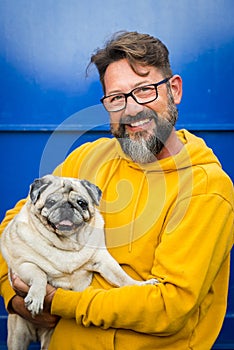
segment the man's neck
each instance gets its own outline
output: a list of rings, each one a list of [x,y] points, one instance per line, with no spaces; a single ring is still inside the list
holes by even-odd
[[[179,139],[176,133],[175,129],[173,129],[165,145],[161,151],[157,156],[157,159],[160,160],[168,157],[173,156],[179,153],[183,147],[184,146],[182,142]]]

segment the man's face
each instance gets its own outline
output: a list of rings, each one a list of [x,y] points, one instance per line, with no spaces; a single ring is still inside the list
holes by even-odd
[[[140,163],[147,163],[155,161],[157,156],[161,151],[172,131],[177,119],[177,109],[175,105],[171,91],[167,87],[165,83],[157,87],[158,91],[158,98],[152,102],[142,105],[138,104],[130,95],[127,100],[126,108],[117,112],[110,112],[111,132],[119,141],[124,152],[134,161]],[[138,67],[142,73],[149,73],[145,76],[138,75],[134,72],[125,58],[124,59],[111,63],[106,70],[104,78],[105,91],[105,95],[109,95],[117,93],[128,93],[135,88],[156,83],[166,78],[155,68],[151,66],[142,67]]]

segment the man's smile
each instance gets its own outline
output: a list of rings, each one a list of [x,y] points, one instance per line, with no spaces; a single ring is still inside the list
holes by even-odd
[[[147,117],[147,118],[136,121],[134,121],[130,123],[125,123],[125,125],[126,131],[131,132],[137,132],[142,130],[146,130],[152,127],[153,122],[154,124],[153,118],[149,117]]]

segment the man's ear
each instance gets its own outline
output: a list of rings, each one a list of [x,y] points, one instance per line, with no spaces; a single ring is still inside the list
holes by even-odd
[[[173,75],[173,76],[170,80],[171,91],[174,99],[174,103],[178,105],[181,101],[182,95],[182,78],[178,75]]]

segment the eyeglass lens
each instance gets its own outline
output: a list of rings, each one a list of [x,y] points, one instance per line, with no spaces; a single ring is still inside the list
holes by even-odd
[[[157,86],[167,82],[170,78],[167,78],[155,84],[151,84],[140,87],[134,89],[129,93],[125,94],[123,93],[115,94],[102,98],[101,101],[104,105],[107,111],[112,112],[119,111],[125,108],[126,107],[127,99],[130,95],[137,103],[142,104],[150,103],[156,99],[157,99],[158,95]]]
[[[115,111],[120,110],[125,108],[126,102],[127,97],[131,95],[137,103],[143,104],[149,102],[150,102],[157,98],[157,94],[156,87],[152,85],[148,85],[150,86],[145,86],[141,88],[137,88],[132,91],[131,93],[127,94],[117,94],[107,97],[103,99],[104,106],[105,106],[107,110],[111,111]]]

